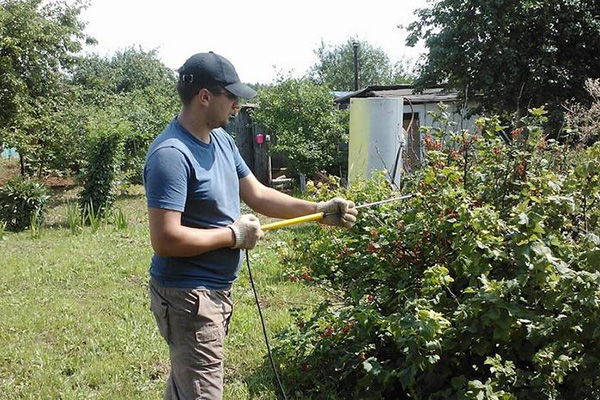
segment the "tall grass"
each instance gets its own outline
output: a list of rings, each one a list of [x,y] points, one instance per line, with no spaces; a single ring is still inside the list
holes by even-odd
[[[75,235],[81,233],[82,229],[85,224],[85,219],[81,210],[77,203],[68,202],[66,208],[66,212],[67,224],[72,234]]]
[[[96,233],[102,222],[101,216],[97,209],[94,208],[93,201],[90,200],[90,202],[84,205],[83,214],[84,221],[88,222],[91,229],[92,233]]]
[[[125,213],[121,207],[114,209],[111,215],[112,217],[112,221],[118,230],[123,231],[127,230],[128,228],[128,219]]]
[[[41,236],[41,229],[43,222],[41,215],[42,211],[39,208],[35,210],[31,216],[30,221],[30,232],[33,239],[39,239]]]

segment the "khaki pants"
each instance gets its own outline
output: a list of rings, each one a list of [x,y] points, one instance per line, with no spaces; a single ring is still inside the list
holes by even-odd
[[[230,290],[211,290],[199,288],[180,288],[166,287],[151,279],[149,286],[151,299],[151,308],[155,316],[160,333],[169,345],[171,370],[164,396],[164,400],[215,400],[222,399],[223,387],[223,341],[233,309],[233,304]]]

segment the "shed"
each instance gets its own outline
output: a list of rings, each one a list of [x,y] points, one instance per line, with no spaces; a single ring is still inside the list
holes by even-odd
[[[242,157],[250,169],[259,181],[267,186],[271,186],[272,182],[272,163],[277,169],[281,163],[280,158],[276,155],[272,158],[269,154],[270,136],[263,127],[253,121],[251,115],[256,106],[255,104],[244,104],[235,118],[231,117],[226,128],[226,130],[234,139]]]
[[[439,112],[438,103],[444,103],[449,106],[448,111],[449,120],[455,122],[457,129],[463,129],[474,130],[477,117],[468,112],[477,106],[476,99],[469,100],[465,103],[460,101],[457,90],[449,90],[444,86],[430,87],[417,94],[413,85],[394,85],[392,86],[369,86],[363,89],[345,94],[336,98],[334,102],[342,109],[350,108],[350,112],[353,112],[350,106],[352,98],[388,98],[395,99],[403,104],[403,128],[407,133],[406,156],[404,160],[404,168],[410,170],[423,161],[424,152],[421,143],[421,136],[419,132],[419,126],[440,126],[429,113],[434,112]],[[409,129],[410,120],[414,121]],[[390,134],[397,134],[391,131]]]

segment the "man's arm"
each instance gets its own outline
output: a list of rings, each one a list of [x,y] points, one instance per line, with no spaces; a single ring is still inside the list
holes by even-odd
[[[227,227],[210,229],[201,229],[188,227],[181,225],[181,212],[150,207],[148,208],[149,220],[150,236],[153,249],[158,256],[165,257],[185,257],[198,255],[210,251],[226,247],[233,247],[236,241],[233,230]]]
[[[316,203],[307,201],[290,196],[271,188],[269,188],[260,183],[252,173],[240,180],[240,195],[242,200],[254,211],[269,217],[288,219],[311,214],[316,212]]]

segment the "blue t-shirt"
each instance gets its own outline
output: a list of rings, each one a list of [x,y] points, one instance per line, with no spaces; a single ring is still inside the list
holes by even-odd
[[[250,173],[233,140],[223,129],[215,129],[210,134],[210,143],[206,144],[192,135],[175,118],[154,141],[148,150],[143,175],[148,207],[172,210],[182,212],[182,225],[197,228],[215,228],[228,226],[240,216],[239,180]],[[236,280],[242,259],[242,251],[228,248],[223,248],[190,257],[163,257],[153,254],[150,272],[151,276],[165,286],[182,287],[206,287],[210,289],[227,289]]]

